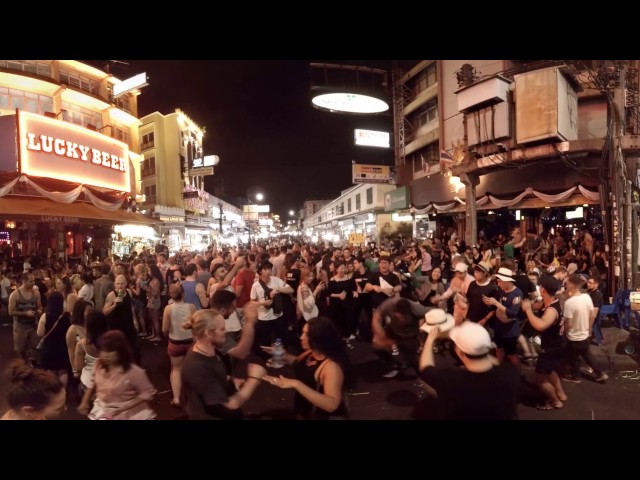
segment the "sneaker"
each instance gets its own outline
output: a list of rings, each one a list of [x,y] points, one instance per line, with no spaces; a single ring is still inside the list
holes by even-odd
[[[348,341],[354,341],[356,340],[356,336],[353,334],[352,334],[348,337]]]
[[[576,376],[566,375],[561,377],[564,381],[575,383],[581,383],[581,378],[580,378]]]
[[[395,377],[399,374],[399,370],[397,369],[392,369],[392,370],[388,372],[389,373],[383,375],[383,379],[384,378],[390,379]]]
[[[609,378],[607,374],[603,372],[602,371],[601,375],[596,378],[595,379],[596,382],[600,383],[604,383]]]
[[[581,367],[580,370],[581,373],[588,376],[592,376],[594,373],[593,369],[591,367],[585,366],[587,367]]]

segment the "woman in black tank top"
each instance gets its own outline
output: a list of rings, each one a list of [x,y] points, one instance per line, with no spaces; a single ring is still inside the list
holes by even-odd
[[[305,351],[297,357],[287,354],[284,359],[293,366],[295,379],[283,377],[265,376],[264,380],[283,389],[292,388],[296,390],[294,401],[294,411],[298,419],[348,419],[348,413],[344,393],[345,378],[349,373],[349,361],[345,345],[335,324],[328,317],[316,317],[309,320],[304,326],[301,338],[301,343]],[[263,347],[266,351],[270,351],[272,347]]]

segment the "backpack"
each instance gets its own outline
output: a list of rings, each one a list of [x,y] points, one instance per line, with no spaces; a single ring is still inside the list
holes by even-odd
[[[282,294],[279,293],[274,296],[273,301],[271,308],[276,316],[283,312],[283,301]],[[271,289],[260,279],[259,282],[265,293],[265,298],[270,298]]]

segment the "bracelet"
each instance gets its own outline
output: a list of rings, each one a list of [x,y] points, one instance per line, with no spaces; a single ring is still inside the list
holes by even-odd
[[[247,379],[255,379],[261,381],[262,381],[262,378],[257,377],[253,376],[248,376]]]

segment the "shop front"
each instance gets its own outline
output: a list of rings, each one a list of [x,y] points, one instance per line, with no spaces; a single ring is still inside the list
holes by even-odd
[[[85,250],[98,255],[107,253],[111,245],[111,226],[119,224],[138,224],[147,225],[155,223],[143,215],[130,210],[134,182],[132,160],[136,155],[129,151],[126,144],[86,128],[56,119],[19,111],[14,115],[0,116],[0,221],[11,242],[18,245],[13,256],[40,255],[44,257],[65,258],[79,257]]]
[[[603,226],[598,213],[600,209],[599,179],[553,163],[524,168],[504,170],[481,176],[476,187],[475,204],[478,234],[490,238],[500,233],[506,234],[514,228],[520,228],[524,236],[528,229],[533,228],[540,232],[565,226],[588,223],[593,232],[602,232]],[[421,179],[421,184],[412,191],[415,204],[423,207],[415,210],[417,214],[435,213],[439,227],[445,214],[455,220],[459,237],[463,239],[466,226],[466,207],[465,186],[455,177],[435,175],[430,178]],[[565,212],[573,212],[576,217],[583,216],[581,221],[569,222]],[[583,212],[574,213],[581,207]]]

